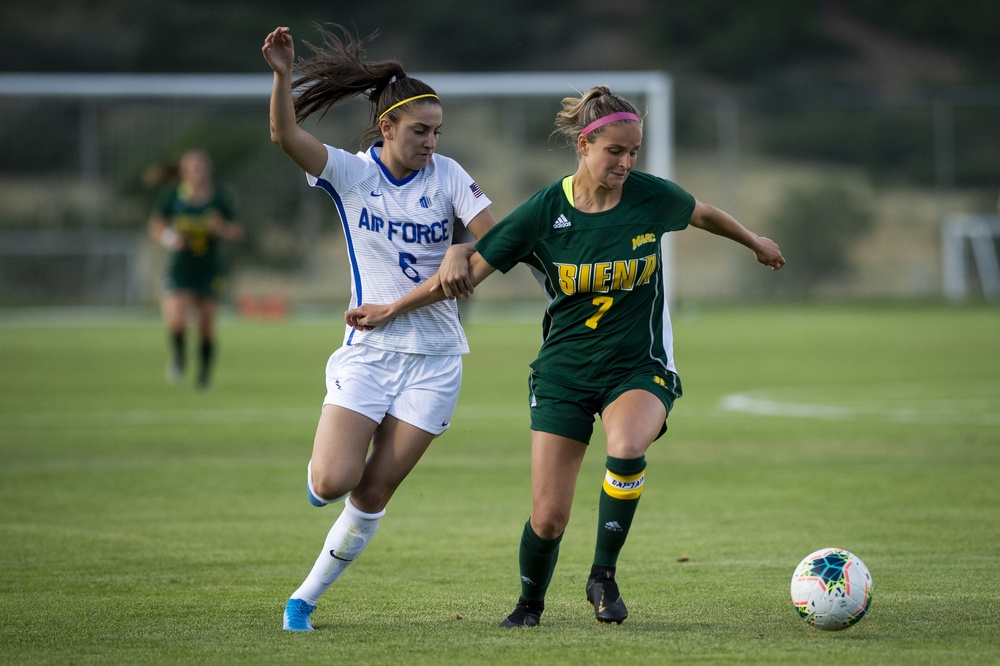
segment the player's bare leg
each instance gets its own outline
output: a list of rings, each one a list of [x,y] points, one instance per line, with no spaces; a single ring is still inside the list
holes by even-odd
[[[521,578],[521,593],[514,611],[500,623],[500,628],[517,628],[538,626],[544,607],[544,598],[557,562],[559,544],[569,520],[577,479],[587,447],[584,442],[549,433],[532,431],[532,513],[523,530],[519,550],[519,566]]]
[[[283,628],[292,631],[312,631],[310,616],[321,596],[363,552],[371,541],[385,511],[385,506],[399,485],[417,463],[433,439],[433,435],[387,415],[380,425],[353,411],[331,405],[326,405],[317,432],[310,469],[310,499],[321,499],[348,489],[350,495],[342,512],[327,535],[323,548],[307,578],[291,596],[286,605]],[[369,455],[368,441],[372,442]]]
[[[430,445],[435,436],[411,424],[401,421],[390,415],[386,415],[374,435],[371,452],[366,461],[363,475],[360,482],[350,495],[353,504],[364,511],[375,513],[383,511],[395,491],[412,470]]]
[[[310,466],[310,492],[323,503],[336,501],[343,498],[358,486],[364,473],[370,444],[375,434],[378,423],[359,413],[336,405],[326,404],[323,408],[316,432]]]

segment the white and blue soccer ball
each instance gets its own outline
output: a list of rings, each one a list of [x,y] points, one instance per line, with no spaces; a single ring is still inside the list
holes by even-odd
[[[858,623],[867,613],[871,603],[873,584],[871,575],[863,562],[851,552],[838,548],[825,548],[816,551],[804,558],[797,566],[791,580],[791,599],[797,614],[811,626],[826,631],[834,631],[846,629]]]

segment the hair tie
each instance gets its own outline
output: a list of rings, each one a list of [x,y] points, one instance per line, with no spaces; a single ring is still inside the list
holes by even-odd
[[[382,119],[391,111],[403,105],[421,98],[430,98],[439,99],[436,94],[421,94],[407,98],[391,106],[379,115],[378,120]]]
[[[602,117],[594,121],[585,127],[581,132],[581,136],[585,136],[600,127],[606,124],[617,121],[628,120],[639,122],[640,118],[635,113],[627,112],[617,112]]]

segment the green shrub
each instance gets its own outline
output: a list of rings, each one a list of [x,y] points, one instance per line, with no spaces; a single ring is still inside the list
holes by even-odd
[[[818,286],[849,275],[851,268],[851,250],[873,225],[873,216],[869,204],[860,193],[842,184],[791,187],[785,194],[782,205],[773,218],[771,228],[789,262],[784,270],[791,272],[782,283],[790,295],[805,296]]]

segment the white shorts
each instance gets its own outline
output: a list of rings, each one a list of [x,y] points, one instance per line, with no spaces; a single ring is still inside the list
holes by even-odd
[[[434,435],[442,434],[449,426],[456,406],[462,379],[462,355],[439,356],[387,351],[362,345],[342,346],[330,356],[326,369],[327,393],[323,403],[335,405],[360,413],[378,423],[388,414]]]

